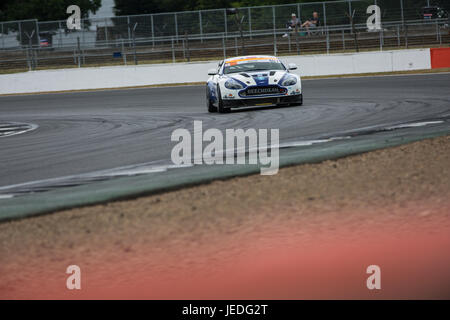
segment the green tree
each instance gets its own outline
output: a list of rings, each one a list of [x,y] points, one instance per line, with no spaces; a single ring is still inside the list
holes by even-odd
[[[318,0],[282,0],[284,1],[276,0],[115,0],[115,11],[116,15],[124,15],[143,14],[180,11],[193,10],[212,9],[238,7],[255,6],[278,4],[285,4],[303,2],[313,2]]]
[[[95,13],[101,7],[101,0],[0,0],[0,21],[20,20],[27,19],[37,19],[41,21],[60,20],[66,19],[68,15],[66,12],[67,7],[71,5],[77,5],[81,8],[82,19],[88,16],[89,12]]]

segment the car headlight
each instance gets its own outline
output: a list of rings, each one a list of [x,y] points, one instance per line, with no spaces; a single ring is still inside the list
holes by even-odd
[[[229,89],[233,89],[235,90],[242,89],[243,87],[240,83],[236,81],[231,79],[232,80],[227,80],[225,83],[225,87]]]
[[[297,78],[293,76],[291,76],[287,77],[287,78],[283,80],[282,85],[283,86],[291,86],[296,84],[297,82]]]

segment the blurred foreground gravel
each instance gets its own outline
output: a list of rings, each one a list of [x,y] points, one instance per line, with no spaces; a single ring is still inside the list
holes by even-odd
[[[276,176],[257,175],[226,180],[157,195],[64,211],[42,216],[0,224],[0,298],[35,297],[40,285],[57,277],[64,277],[65,266],[75,263],[85,268],[103,266],[96,275],[98,283],[111,281],[105,275],[114,270],[114,264],[126,261],[120,268],[121,281],[132,280],[134,272],[150,270],[154,278],[170,272],[171,261],[176,260],[177,270],[207,274],[215,268],[244,257],[249,252],[271,247],[271,239],[286,237],[284,243],[286,247],[293,245],[285,233],[296,234],[295,241],[307,245],[329,235],[359,241],[367,230],[383,230],[392,234],[417,228],[426,233],[436,232],[436,228],[449,228],[450,221],[450,136],[446,136],[322,163],[282,168]],[[257,241],[246,241],[251,236]],[[342,231],[337,236],[335,229]]]

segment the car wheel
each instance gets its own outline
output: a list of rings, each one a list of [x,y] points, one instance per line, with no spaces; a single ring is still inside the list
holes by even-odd
[[[218,85],[217,89],[218,103],[218,112],[221,113],[226,113],[230,111],[230,108],[225,108],[223,105],[223,101],[221,95],[220,88]]]
[[[291,106],[302,106],[303,104],[303,95],[301,95],[300,98],[299,102],[293,103],[289,105]]]
[[[208,112],[212,113],[217,111],[217,108],[213,105],[211,100],[210,97],[210,89],[211,88],[207,87],[206,92],[206,100],[207,108]]]

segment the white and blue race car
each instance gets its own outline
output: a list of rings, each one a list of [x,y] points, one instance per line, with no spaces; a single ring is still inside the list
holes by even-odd
[[[302,105],[303,101],[301,78],[297,75],[290,72],[298,67],[294,64],[290,64],[286,67],[277,57],[271,56],[243,56],[226,59],[219,63],[218,69],[212,69],[207,72],[211,77],[207,80],[206,97],[207,108],[209,112],[214,112],[218,111],[222,113],[226,112],[233,108],[252,106],[271,105]]]

